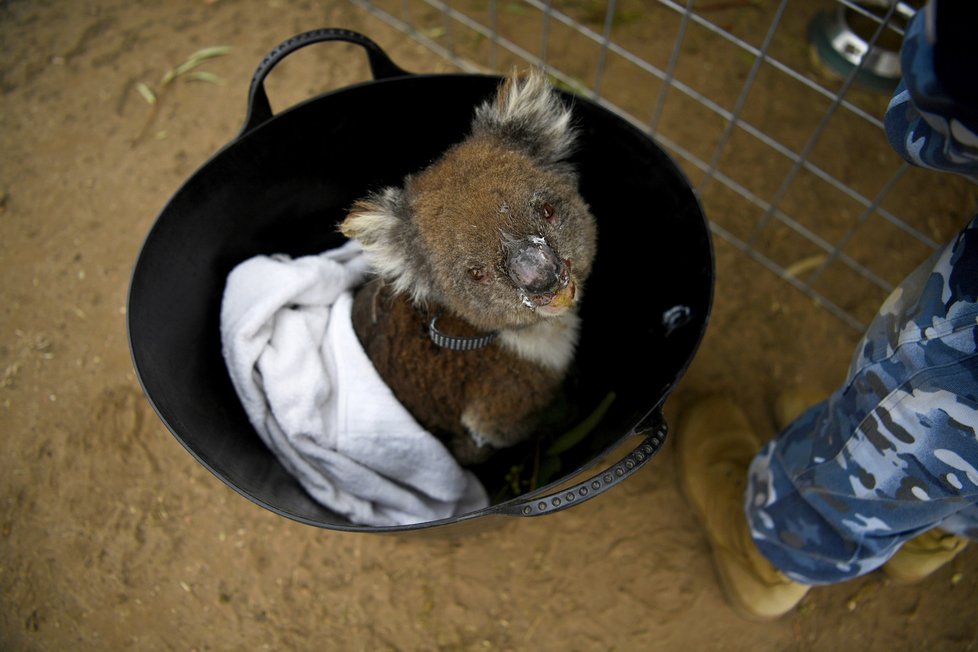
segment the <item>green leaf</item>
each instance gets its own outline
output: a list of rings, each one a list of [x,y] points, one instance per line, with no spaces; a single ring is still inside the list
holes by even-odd
[[[197,81],[221,85],[224,83],[224,79],[215,74],[205,71],[195,71],[185,75],[184,79],[187,81]]]
[[[615,391],[610,391],[596,408],[586,418],[573,428],[556,439],[545,452],[545,456],[556,456],[572,448],[585,438],[599,423],[616,398]]]
[[[211,46],[197,51],[181,64],[167,72],[161,80],[161,84],[165,85],[170,83],[178,77],[185,74],[205,61],[212,58],[225,55],[231,51],[230,46]]]
[[[535,486],[530,489],[534,489],[547,484],[560,472],[562,465],[559,457],[547,455],[543,458],[538,469],[535,480]]]
[[[137,91],[148,104],[155,105],[157,101],[156,95],[148,85],[142,82],[137,82],[135,86]]]
[[[188,61],[194,61],[198,63],[204,60],[228,54],[233,49],[229,46],[211,46],[202,49],[192,54]]]

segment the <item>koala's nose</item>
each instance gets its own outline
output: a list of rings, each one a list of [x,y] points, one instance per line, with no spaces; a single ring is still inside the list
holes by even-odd
[[[510,278],[520,287],[532,294],[541,294],[558,291],[567,281],[567,272],[563,263],[542,237],[533,237],[515,242],[510,245],[507,265]]]

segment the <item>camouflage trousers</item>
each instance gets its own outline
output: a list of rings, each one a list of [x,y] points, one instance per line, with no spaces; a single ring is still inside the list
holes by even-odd
[[[809,409],[760,452],[751,463],[745,507],[754,540],[766,557],[789,577],[807,584],[831,583],[864,574],[882,565],[906,540],[934,527],[978,539],[978,268],[978,216],[954,240],[909,277],[885,302],[857,349],[846,383],[824,402]]]
[[[808,584],[833,583],[866,573],[884,564],[904,542],[934,527],[978,539],[978,216],[958,236],[913,273],[887,299],[858,346],[845,383],[824,402],[806,411],[761,451],[751,463],[745,507],[753,539],[763,554],[792,579]],[[901,52],[902,79],[885,115],[886,134],[893,148],[912,164],[974,177],[978,171],[978,105],[973,99],[973,69],[961,61],[937,67],[935,52],[941,44],[941,19],[932,3],[914,17],[907,30]],[[949,11],[965,11],[964,5],[948,4]],[[966,88],[964,97],[953,89]]]

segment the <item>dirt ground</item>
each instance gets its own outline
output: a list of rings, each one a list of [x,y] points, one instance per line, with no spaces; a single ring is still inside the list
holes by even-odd
[[[678,491],[671,443],[650,466],[607,495],[551,517],[510,520],[459,539],[339,533],[295,523],[256,506],[225,486],[188,455],[157,419],[137,385],[127,348],[125,311],[128,276],[143,238],[166,201],[197,167],[233,137],[243,121],[247,87],[255,65],[272,46],[295,33],[322,26],[343,26],[369,34],[406,68],[432,72],[452,69],[448,63],[356,7],[341,2],[82,0],[76,1],[0,0],[0,371],[0,650],[492,650],[964,650],[977,648],[978,545],[917,586],[895,586],[881,574],[811,591],[797,610],[775,623],[744,621],[727,607],[716,580],[706,540]],[[706,339],[690,371],[666,407],[671,423],[682,404],[707,391],[728,391],[746,406],[759,432],[774,431],[769,406],[781,387],[803,385],[829,390],[841,379],[858,334],[721,240],[717,245],[717,299]],[[267,86],[276,108],[367,77],[361,56],[339,45],[322,47],[276,72]],[[159,86],[161,76],[201,48],[217,44],[234,48],[198,69],[220,76]],[[156,110],[137,89],[139,81],[157,89]]]

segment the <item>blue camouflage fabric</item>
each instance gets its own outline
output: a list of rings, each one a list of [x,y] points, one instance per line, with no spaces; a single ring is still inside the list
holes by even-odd
[[[954,239],[907,278],[884,303],[857,348],[845,383],[828,400],[807,410],[752,460],[744,505],[755,543],[773,564],[792,579],[807,584],[833,583],[867,573],[882,565],[906,541],[934,527],[978,539],[978,220],[976,216]],[[897,151],[915,164],[972,175],[978,168],[978,140],[968,126],[956,120],[953,103],[931,99],[914,83],[928,78],[924,65],[930,46],[921,11],[908,29],[903,54],[912,51],[915,58],[903,61],[906,86],[899,87],[886,116],[887,135]],[[920,114],[917,103],[922,96],[931,113]],[[939,84],[924,85],[929,91],[940,90]]]
[[[908,26],[900,52],[901,80],[887,109],[884,120],[886,135],[892,147],[908,161],[919,166],[962,174],[974,178],[978,177],[978,106],[971,95],[962,99],[954,92],[960,83],[973,87],[978,70],[970,67],[978,57],[972,45],[969,61],[961,61],[959,67],[951,68],[945,63],[939,77],[936,62],[936,3],[931,3],[917,14]],[[968,20],[974,12],[973,8],[961,20]],[[946,20],[955,18],[952,13]]]
[[[948,89],[948,79],[942,80],[937,75],[933,37],[935,18],[931,12],[936,5],[930,4],[914,17],[907,29],[900,52],[901,79],[886,111],[884,125],[890,145],[902,156],[915,165],[962,174],[971,177],[978,175],[978,106],[953,96]],[[962,62],[960,69],[948,71],[944,74],[964,78],[972,85],[978,72]]]

